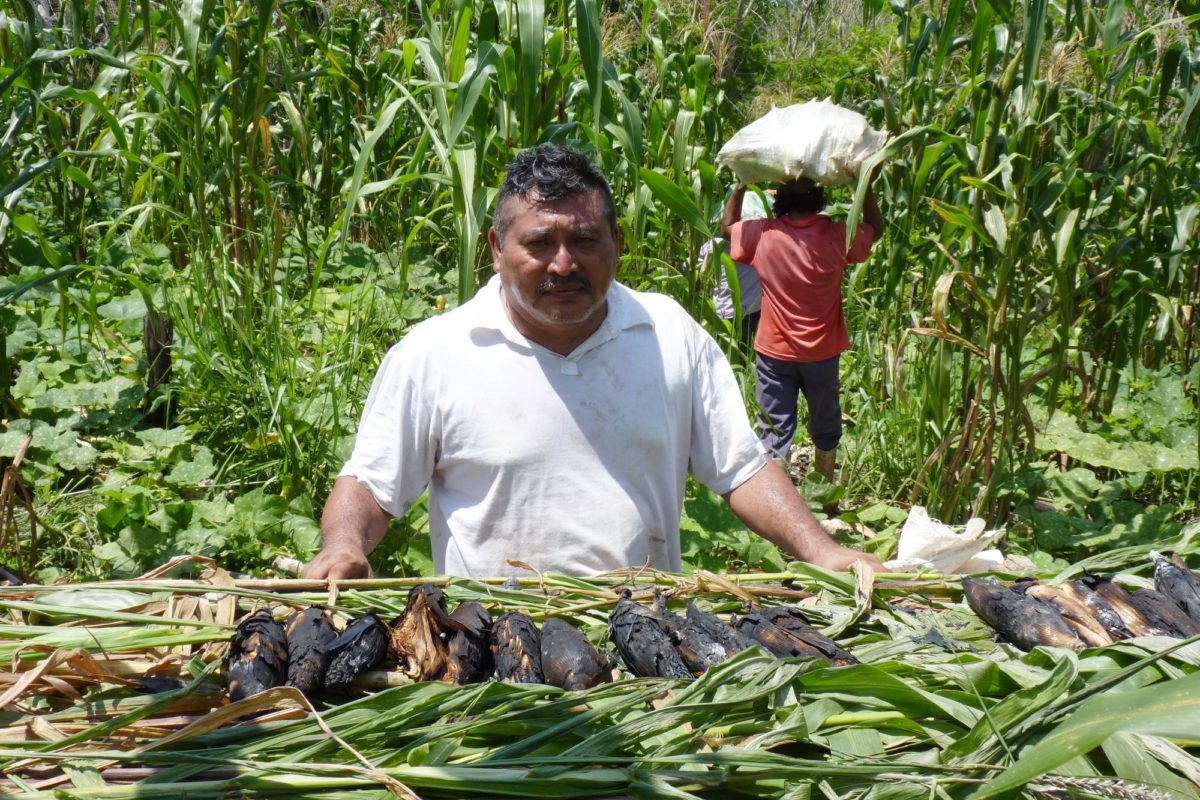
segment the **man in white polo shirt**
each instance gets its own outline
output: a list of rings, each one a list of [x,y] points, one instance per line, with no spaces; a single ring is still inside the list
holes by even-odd
[[[386,354],[367,399],[353,453],[335,484],[322,518],[323,548],[303,573],[310,578],[349,578],[370,576],[367,556],[383,538],[390,518],[404,514],[427,488],[435,570],[440,573],[477,577],[511,574],[510,558],[543,570],[583,576],[646,562],[662,570],[681,570],[679,526],[687,472],[724,498],[748,527],[801,559],[841,570],[857,559],[878,567],[876,558],[838,545],[825,534],[783,472],[767,457],[752,430],[732,370],[712,339],[671,298],[637,292],[614,282],[619,259],[619,237],[611,190],[593,162],[570,149],[544,144],[523,152],[509,165],[489,235],[496,276],[468,304],[420,324]]]

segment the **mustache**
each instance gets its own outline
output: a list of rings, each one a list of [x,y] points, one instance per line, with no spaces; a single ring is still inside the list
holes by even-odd
[[[563,277],[550,277],[545,279],[537,284],[536,291],[539,296],[550,292],[556,289],[575,286],[584,289],[591,289],[591,282],[585,275],[579,274],[574,274]]]

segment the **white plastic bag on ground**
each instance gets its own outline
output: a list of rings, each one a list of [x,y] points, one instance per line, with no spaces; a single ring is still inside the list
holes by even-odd
[[[784,182],[800,177],[807,177],[825,186],[846,184],[857,176],[862,161],[880,150],[889,138],[887,132],[872,129],[863,115],[836,105],[826,99],[773,109],[761,118],[739,130],[718,153],[717,162],[730,167],[742,183]]]
[[[935,570],[944,574],[959,574],[1012,568],[999,550],[989,547],[1004,535],[1005,529],[985,531],[985,521],[980,518],[973,518],[960,530],[931,518],[923,506],[913,506],[901,532],[896,558],[885,563],[885,568],[893,572],[909,572],[925,570]]]

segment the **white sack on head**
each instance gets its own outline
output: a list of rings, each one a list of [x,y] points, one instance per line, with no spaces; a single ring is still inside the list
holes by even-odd
[[[739,130],[718,153],[717,162],[730,167],[742,183],[784,182],[800,177],[807,177],[825,186],[843,185],[857,176],[862,161],[882,149],[889,133],[872,129],[863,115],[836,105],[826,99],[773,109],[761,118]]]

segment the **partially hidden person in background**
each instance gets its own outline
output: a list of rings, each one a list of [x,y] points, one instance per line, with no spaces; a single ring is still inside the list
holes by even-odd
[[[803,393],[808,407],[808,430],[815,447],[814,468],[828,480],[835,482],[836,451],[842,435],[839,374],[840,354],[850,347],[843,311],[842,285],[845,267],[868,259],[873,243],[882,235],[884,222],[873,187],[867,192],[862,221],[847,248],[845,223],[821,214],[826,202],[824,188],[805,177],[781,185],[775,194],[774,219],[743,220],[741,209],[746,186],[737,185],[727,201],[721,231],[729,240],[731,258],[751,264],[759,276],[763,291],[762,317],[756,337],[756,397],[761,408],[760,435],[765,448],[785,466],[797,429],[798,396]]]
[[[435,571],[460,576],[505,576],[516,572],[509,560],[519,560],[539,570],[582,576],[645,563],[662,570],[681,570],[679,524],[688,472],[724,499],[748,527],[792,555],[830,569],[847,569],[855,560],[880,569],[877,558],[839,545],[823,531],[784,472],[766,455],[751,426],[732,369],[711,337],[671,297],[637,292],[615,282],[621,245],[613,198],[605,177],[590,159],[571,149],[543,143],[519,154],[508,167],[488,235],[496,273],[469,303],[419,324],[387,353],[367,398],[353,452],[336,482],[322,517],[322,550],[303,572],[308,579],[369,577],[368,555],[385,536],[389,520],[404,514],[428,487],[429,524]]]
[[[762,287],[757,273],[751,265],[735,261],[741,311],[740,339],[746,347],[752,349],[761,315]],[[723,237],[715,237],[702,244],[699,251],[700,264],[717,271],[717,281],[711,294],[716,312],[721,319],[734,320],[737,316],[732,289],[722,262],[713,255],[718,250],[728,253],[729,249],[728,240]],[[741,211],[741,220],[762,219],[768,216],[767,207],[758,193],[749,193],[744,196]],[[768,196],[767,203],[772,202]]]

